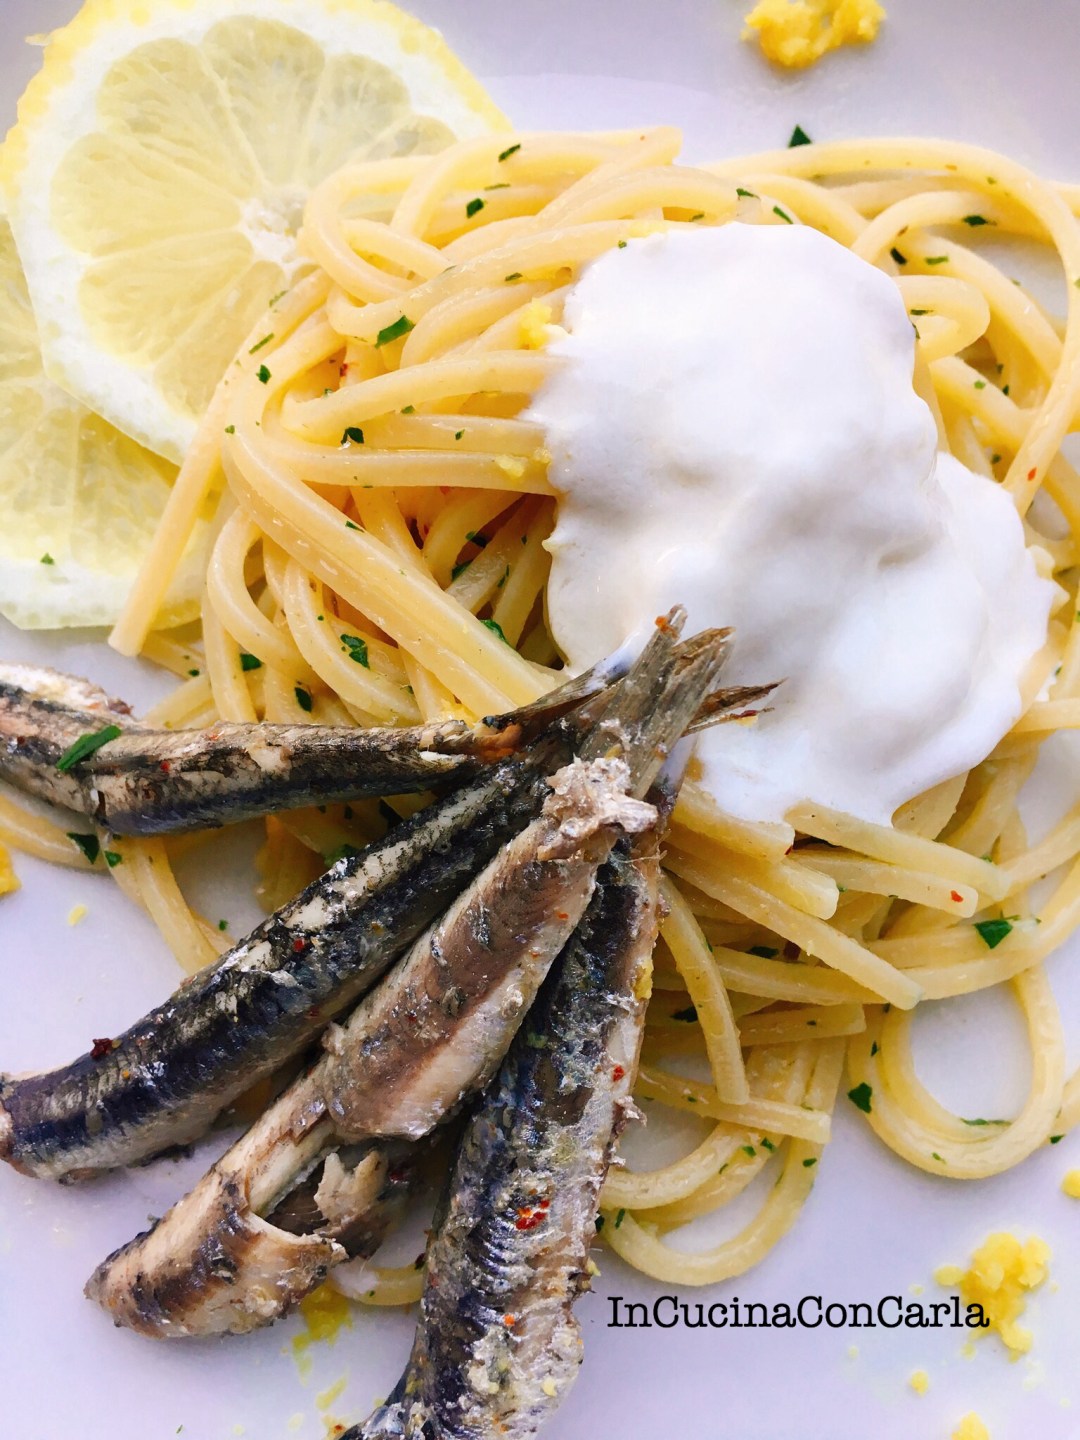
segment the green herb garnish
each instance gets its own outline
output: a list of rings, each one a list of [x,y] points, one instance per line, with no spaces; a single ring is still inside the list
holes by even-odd
[[[749,1144],[746,1144],[740,1147],[740,1148],[744,1154],[751,1158],[756,1157],[756,1151],[755,1147]]]
[[[743,198],[759,198],[757,193],[741,187],[737,187],[736,192],[737,196]]]
[[[690,1023],[695,1022],[698,1018],[698,1013],[695,1006],[691,1005],[672,1013],[671,1018],[673,1020]]]
[[[103,854],[107,864],[110,869],[115,868],[123,862],[123,857],[119,852],[104,850]]]
[[[340,637],[343,647],[348,653],[351,660],[370,670],[368,644],[363,638],[343,633]]]
[[[947,263],[949,258],[946,254],[941,256],[926,257],[924,263],[927,265],[937,265]]]
[[[776,958],[779,954],[779,950],[773,947],[758,945],[750,947],[748,954],[761,958]]]
[[[271,333],[267,335],[249,350],[249,354],[254,354],[263,348],[276,337]]]
[[[615,1227],[616,1229],[620,1228],[625,1216],[626,1212],[624,1208],[620,1208],[617,1213],[615,1221]]]
[[[772,212],[778,216],[787,223],[793,224],[794,222],[791,216],[786,213],[780,205],[774,205]]]
[[[377,348],[394,341],[409,333],[414,327],[414,323],[404,313],[394,322],[380,330],[377,335],[375,343]]]
[[[93,834],[83,834],[71,832],[67,832],[67,837],[75,843],[82,852],[87,860],[92,865],[96,863],[100,854],[100,842],[97,836]]]
[[[301,709],[306,713],[311,713],[313,708],[313,700],[311,695],[302,685],[297,685],[293,688],[296,700]]]
[[[513,272],[504,277],[504,283],[510,283],[522,279],[522,272]]]
[[[800,125],[796,124],[788,143],[788,148],[793,148],[813,143],[808,134],[804,131]]]
[[[271,377],[271,373],[265,364],[262,364],[256,374],[259,381],[264,384],[267,384]]]
[[[362,428],[354,426],[345,428],[340,445],[344,446],[350,442],[358,444],[364,444],[364,432]]]
[[[49,566],[55,566],[55,559],[47,552],[41,556],[40,563]]]
[[[1009,920],[1004,918],[994,918],[974,923],[974,927],[989,949],[994,949],[1011,933],[1013,926]]]
[[[485,207],[485,201],[480,197],[475,197],[466,204],[466,218],[471,219]]]
[[[907,257],[895,247],[890,248],[890,255],[894,262],[902,266],[908,264]]]
[[[993,223],[980,214],[972,214],[963,217],[963,222],[970,227],[974,227],[985,226]]]
[[[802,1162],[804,1168],[810,1168],[817,1164],[817,1157],[807,1157]]]
[[[847,1096],[855,1106],[867,1114],[871,1113],[872,1087],[867,1082],[863,1082],[847,1092]]]
[[[493,619],[483,619],[480,623],[497,635],[503,642],[509,645],[509,642],[501,626]]]
[[[241,652],[240,657],[241,668],[243,672],[251,672],[262,668],[262,661],[255,656],[245,652]]]
[[[522,148],[520,142],[509,147],[500,153],[497,158],[499,162],[503,162]]]
[[[103,746],[120,737],[122,732],[119,726],[113,724],[105,727],[100,731],[82,735],[64,753],[56,763],[56,768],[62,773],[67,773],[80,763],[92,755]]]

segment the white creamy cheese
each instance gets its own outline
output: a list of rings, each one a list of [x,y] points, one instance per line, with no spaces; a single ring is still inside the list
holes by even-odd
[[[547,607],[553,633],[571,666],[584,668],[676,601],[688,607],[691,630],[714,624],[737,628],[729,683],[783,680],[770,715],[703,734],[697,749],[704,783],[724,809],[748,819],[776,819],[806,799],[886,824],[898,804],[983,759],[1021,713],[1021,676],[1044,640],[1054,586],[1038,576],[1015,509],[1003,490],[937,450],[935,421],[913,388],[914,335],[896,286],[887,276],[809,227],[732,224],[656,234],[604,255],[585,270],[567,299],[564,336],[550,346],[560,365],[526,413],[545,427],[559,503]]]

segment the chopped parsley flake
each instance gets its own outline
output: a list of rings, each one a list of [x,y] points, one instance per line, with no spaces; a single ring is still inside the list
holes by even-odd
[[[465,431],[462,429],[455,432],[455,437],[454,437],[456,441],[460,441],[464,435]]]
[[[813,143],[808,134],[804,131],[800,125],[796,124],[788,143],[788,148],[793,148]]]
[[[103,853],[107,864],[110,869],[115,868],[123,862],[123,856],[118,852],[106,850]]]
[[[366,668],[370,668],[368,645],[363,638],[343,633],[340,637],[343,647],[348,653],[351,660]]]
[[[947,263],[949,258],[946,254],[941,256],[926,257],[924,263],[927,265],[937,265]]]
[[[992,224],[993,222],[987,220],[984,216],[977,214],[972,214],[963,217],[963,222],[971,228]]]
[[[358,531],[362,528],[352,521],[347,519],[345,522],[346,528]]]
[[[699,211],[690,217],[690,223],[699,221],[705,218],[705,212],[701,212]]]
[[[96,835],[67,832],[67,837],[75,843],[82,852],[87,860],[92,865],[96,863],[100,854],[100,841]]]
[[[743,1153],[752,1158],[756,1157],[756,1151],[755,1147],[749,1144],[746,1144],[740,1147]]]
[[[255,345],[249,350],[249,354],[253,355],[270,343],[275,337],[272,332],[264,337]]]
[[[875,1056],[879,1051],[879,1045],[877,1041],[873,1041],[871,1046],[870,1053],[871,1057]]]
[[[364,444],[364,432],[362,428],[355,426],[345,428],[340,445],[344,446],[350,442],[358,444]]]
[[[235,425],[230,425],[225,428],[225,433],[229,435],[235,435]]]
[[[497,583],[497,589],[503,589],[511,573],[511,567],[507,564],[502,575]]]
[[[695,1022],[698,1018],[698,1013],[695,1006],[691,1005],[672,1013],[671,1019],[689,1023]]]
[[[271,377],[271,373],[265,364],[262,364],[256,374],[259,381],[264,384],[267,384]]]
[[[416,413],[414,405],[408,405],[403,407],[400,413],[403,415],[412,415]]]
[[[375,343],[377,348],[394,341],[409,333],[414,327],[414,323],[404,313],[398,320],[385,327],[378,332]]]
[[[762,1137],[760,1143],[763,1148],[771,1152],[775,1151],[776,1147],[774,1143],[766,1137]]]
[[[908,264],[907,257],[895,247],[890,248],[890,255],[894,262],[902,266]]]
[[[924,316],[931,313],[930,310],[923,308],[914,308],[909,311],[909,315],[914,316]]]
[[[980,390],[986,387],[986,380],[978,380],[974,382],[974,389]]]
[[[512,272],[504,277],[504,283],[510,283],[522,279],[522,272]]]
[[[222,932],[226,932],[229,926],[229,921],[225,919],[221,919],[218,923],[218,930]]]
[[[202,672],[199,669],[190,669],[187,673],[190,678],[198,678]]]
[[[759,945],[750,947],[748,954],[761,958],[766,958],[770,959],[778,956],[779,950],[773,947]]]
[[[483,549],[489,542],[488,537],[479,532],[466,532],[466,539]]]
[[[509,147],[500,153],[497,158],[499,162],[502,162],[521,150],[521,143],[519,142]]]
[[[736,190],[737,197],[746,198],[759,198],[756,192],[738,186]]]
[[[296,685],[294,691],[296,700],[301,709],[306,713],[311,713],[313,708],[313,700],[311,695],[302,685]]]
[[[102,747],[121,736],[121,728],[114,724],[105,727],[98,732],[81,735],[64,753],[56,763],[56,768],[62,773],[67,773]]]
[[[509,182],[501,182],[483,187],[485,188],[485,192],[500,190],[504,188],[510,188]]]
[[[628,242],[624,239],[622,239],[617,242],[617,248],[627,248],[627,244]]]
[[[1009,920],[1004,918],[995,918],[974,923],[974,927],[989,949],[994,949],[1011,933],[1013,926]]]
[[[49,566],[55,565],[55,559],[47,552],[41,556],[40,563]]]
[[[272,297],[268,303],[268,307],[274,307],[285,295],[289,293],[288,290],[283,290]]]
[[[465,561],[453,566],[451,573],[451,580],[455,580],[469,568],[472,562],[470,561]]]
[[[245,652],[241,652],[240,657],[241,668],[245,672],[256,671],[262,667],[262,661],[255,656]]]
[[[614,1228],[616,1229],[620,1228],[625,1216],[626,1212],[624,1208],[620,1208],[617,1213]]]
[[[510,643],[500,625],[493,619],[483,619],[480,623],[497,635],[504,643],[508,644]]]
[[[871,1113],[872,1107],[872,1087],[867,1082],[862,1082],[846,1093],[850,1101],[859,1109],[865,1113]]]
[[[939,1153],[935,1152],[931,1152],[931,1157],[940,1163],[945,1164],[947,1163]]]
[[[780,205],[774,205],[772,212],[778,216],[787,223],[792,224],[794,223],[791,216],[786,213]]]
[[[1049,1144],[1055,1145],[1058,1143],[1064,1138],[1063,1134],[1049,1136]]]
[[[817,1164],[817,1157],[807,1157],[802,1162],[804,1168],[810,1168]]]
[[[470,219],[480,212],[485,206],[485,201],[480,197],[475,197],[466,204],[466,217]]]

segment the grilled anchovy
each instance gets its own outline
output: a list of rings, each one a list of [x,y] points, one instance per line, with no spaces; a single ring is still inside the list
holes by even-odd
[[[584,914],[600,867],[620,835],[651,828],[657,816],[652,806],[626,796],[629,768],[620,760],[575,761],[552,778],[542,815],[513,840],[377,989],[362,1002],[344,1028],[329,1028],[324,1059],[290,1088],[257,1124],[156,1227],[109,1258],[93,1276],[87,1290],[119,1323],[156,1337],[246,1331],[283,1311],[347,1253],[332,1223],[310,1236],[281,1235],[259,1217],[332,1140],[362,1142],[372,1137],[423,1138],[493,1073],[552,962]],[[324,1214],[336,1203],[327,1192],[350,1188],[339,1156],[328,1157],[316,1201]],[[207,1267],[206,1256],[228,1256],[229,1266]],[[363,1162],[378,1163],[374,1149]]]
[[[265,1300],[264,1256],[251,1240],[244,1263],[216,1285],[208,1284],[202,1257],[238,1235],[272,1247],[271,1227],[299,1183],[311,1198],[310,1174],[329,1151],[315,1206],[326,1219],[309,1238],[320,1263],[308,1271],[294,1267],[274,1297],[280,1314],[324,1273],[323,1267],[345,1257],[323,1193],[347,1168],[332,1152],[342,1140],[425,1135],[492,1073],[555,953],[584,910],[597,864],[611,848],[613,820],[630,830],[655,813],[611,793],[611,760],[598,759],[614,747],[626,754],[635,789],[647,789],[669,748],[711,684],[723,655],[719,637],[699,649],[684,674],[675,675],[674,625],[654,638],[595,732],[582,745],[593,764],[577,763],[553,781],[545,816],[519,837],[341,1028],[330,1031],[327,1057],[292,1088],[158,1227],[111,1257],[92,1279],[88,1292],[122,1323],[156,1336],[250,1329],[276,1313]],[[575,863],[553,862],[569,842],[575,848]],[[607,833],[601,845],[592,833],[601,822]],[[257,1220],[276,1204],[268,1225]],[[576,851],[588,839],[590,854]],[[256,1303],[245,1303],[249,1285]]]
[[[533,1435],[564,1397],[582,1361],[582,1340],[571,1307],[589,1286],[587,1263],[602,1182],[619,1132],[632,1107],[630,1091],[636,1066],[657,917],[658,867],[654,838],[650,854],[633,859],[623,843],[605,868],[589,911],[542,991],[498,1076],[467,1123],[427,1259],[427,1274],[416,1338],[405,1375],[386,1405],[345,1440],[409,1436],[435,1440],[514,1440]]]
[[[198,1137],[237,1096],[309,1043],[337,1015],[356,1001],[493,856],[535,815],[547,793],[538,753],[567,755],[571,738],[555,735],[534,754],[495,765],[472,784],[425,809],[356,856],[341,861],[211,966],[117,1039],[107,1055],[88,1054],[61,1070],[20,1078],[0,1077],[0,1157],[30,1175],[69,1180],[136,1162]]]
[[[132,719],[129,708],[84,682],[52,671],[0,664],[0,778],[37,797],[86,815],[98,826],[120,835],[144,835],[230,823],[277,810],[347,799],[418,792],[462,781],[533,739],[552,722],[617,681],[629,667],[632,652],[626,646],[606,661],[524,709],[470,726],[459,720],[404,728],[358,729],[312,725],[218,724],[206,730],[171,731],[150,729]],[[70,748],[86,737],[100,737],[110,726],[119,732],[82,759],[69,758]]]

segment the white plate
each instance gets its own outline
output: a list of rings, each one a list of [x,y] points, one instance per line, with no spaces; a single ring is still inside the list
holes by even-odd
[[[996,1440],[1076,1440],[1080,1435],[1080,1369],[1076,1366],[1080,1249],[1071,1246],[1080,1210],[1059,1192],[1061,1176],[1080,1156],[1075,1136],[1041,1151],[1018,1171],[973,1187],[916,1173],[884,1150],[843,1100],[815,1191],[795,1231],[756,1271],[703,1297],[791,1303],[808,1294],[839,1301],[874,1300],[926,1284],[926,1299],[940,1298],[930,1274],[942,1261],[962,1259],[993,1228],[1042,1234],[1053,1248],[1052,1279],[1028,1307],[1036,1342],[1030,1360],[1009,1364],[997,1340],[980,1341],[975,1360],[960,1358],[965,1334],[948,1330],[608,1329],[609,1295],[649,1299],[671,1288],[642,1282],[602,1250],[597,1293],[579,1306],[588,1350],[582,1376],[546,1436],[651,1440],[670,1431],[735,1440],[944,1440],[967,1409],[979,1410]],[[998,146],[1055,176],[1080,179],[1080,30],[1073,1],[892,0],[889,22],[875,47],[834,56],[806,75],[777,75],[738,39],[743,6],[734,0],[514,0],[415,0],[414,11],[440,27],[522,127],[606,127],[663,122],[683,125],[690,159],[783,144],[797,121],[814,137],[935,132]],[[334,1347],[316,1346],[312,1374],[302,1376],[288,1347],[295,1322],[238,1341],[158,1345],[112,1329],[79,1292],[93,1264],[165,1208],[205,1167],[203,1154],[77,1189],[60,1189],[0,1172],[0,1437],[4,1440],[167,1440],[181,1432],[186,1440],[322,1440],[326,1427],[315,1396],[344,1375],[349,1384],[331,1409],[340,1419],[359,1419],[400,1373],[413,1326],[409,1315],[361,1312]],[[100,879],[62,874],[20,858],[23,891],[0,904],[0,1062],[13,1071],[65,1062],[99,1034],[116,1033],[173,989],[177,973],[155,931]],[[931,1007],[919,1022],[924,1073],[946,1101],[971,1114],[1003,1114],[1022,1092],[1025,1060],[1014,1015],[985,998]],[[37,640],[2,628],[0,654],[10,659],[38,658],[91,675],[143,704],[161,683],[107,651],[98,636]],[[13,119],[16,95],[37,62],[17,39],[68,19],[75,0],[4,0],[0,9],[0,108]],[[1041,786],[1043,812],[1080,793],[1080,759],[1063,743]],[[239,922],[253,914],[244,884],[218,879],[199,895],[209,912]],[[1080,1015],[1080,984],[1069,974],[1080,954],[1077,944],[1051,964],[1066,1016]],[[930,1375],[930,1393],[917,1398],[905,1383],[916,1366]],[[90,912],[75,930],[65,920],[78,901]]]

